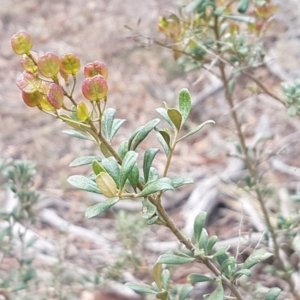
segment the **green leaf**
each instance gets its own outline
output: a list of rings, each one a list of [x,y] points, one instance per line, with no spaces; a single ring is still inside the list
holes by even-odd
[[[204,228],[203,227],[199,242],[199,249],[201,249],[201,248],[205,250],[207,249],[208,238],[208,234],[206,229]],[[206,252],[205,254],[207,254]]]
[[[223,18],[225,18],[240,22],[253,24],[257,21],[256,20],[254,17],[248,16],[229,15],[223,15]]]
[[[106,211],[111,207],[116,204],[119,200],[118,196],[113,198],[107,199],[105,202],[96,204],[88,208],[87,209],[85,215],[86,218],[91,218],[96,216]]]
[[[139,197],[145,197],[151,194],[155,193],[159,191],[172,190],[174,190],[173,186],[171,184],[171,180],[168,178],[159,178],[158,180],[151,182],[145,186],[143,190],[136,196]]]
[[[139,293],[154,294],[158,293],[152,289],[151,286],[137,284],[131,283],[126,283],[125,285],[135,291]]]
[[[251,277],[251,270],[247,269],[242,269],[234,273],[234,278],[236,278],[236,279],[244,275],[245,276],[249,277],[250,275]]]
[[[265,300],[273,300],[277,299],[277,298],[281,292],[281,289],[277,287],[273,287],[275,288],[271,288],[266,295]]]
[[[102,165],[108,174],[112,177],[116,184],[119,189],[120,166],[114,157],[110,157],[108,158],[104,158],[101,163],[102,163]]]
[[[121,143],[118,149],[118,153],[121,158],[121,159],[125,159],[124,158],[126,154],[129,150],[129,143],[128,141],[125,141],[121,142]]]
[[[132,170],[137,161],[138,153],[137,153],[134,151],[128,151],[125,156],[123,160],[120,172],[119,185],[120,190],[122,190],[128,178],[129,174]]]
[[[163,291],[161,292],[160,292],[156,294],[156,298],[162,300],[167,300],[168,298],[168,292],[167,291]]]
[[[141,126],[136,129],[135,130],[131,135],[128,141],[128,151],[131,147],[132,143],[134,139],[138,133],[143,127],[144,126]]]
[[[178,131],[180,130],[182,122],[182,117],[180,111],[174,108],[170,108],[166,110],[169,117],[173,124],[173,127]]]
[[[162,264],[158,263],[155,263],[155,264],[152,270],[152,277],[154,280],[160,291],[161,289],[162,291],[162,280],[161,275],[163,268],[162,269]]]
[[[144,198],[142,202],[142,216],[144,219],[148,219],[152,218],[155,214],[157,210],[156,206],[150,202],[147,198]]]
[[[101,192],[95,182],[91,180],[86,177],[79,175],[72,175],[74,176],[70,176],[67,180],[70,184],[77,188],[91,192],[99,194],[101,194]]]
[[[247,12],[249,5],[249,0],[240,0],[239,4],[237,9],[239,13],[243,14]]]
[[[148,149],[147,149],[144,155],[143,167],[143,171],[145,183],[149,182],[148,181],[150,169],[151,166],[154,158],[157,153],[158,153],[159,149],[157,148],[150,148]]]
[[[151,182],[155,181],[159,179],[159,174],[157,169],[153,167],[150,168],[149,176],[147,184],[149,184]]]
[[[157,220],[158,220],[158,216],[156,215],[147,220],[147,225],[151,225],[156,224]]]
[[[187,281],[191,283],[202,282],[214,281],[214,279],[210,277],[200,274],[194,273],[190,274],[189,274],[187,278]]]
[[[196,258],[185,256],[180,256],[172,254],[163,254],[158,258],[157,263],[165,264],[178,265],[189,263],[194,261],[195,259]]]
[[[215,257],[216,259],[220,266],[221,266],[223,262],[229,258],[229,255],[226,248],[223,247],[219,249],[213,254],[214,259]]]
[[[177,300],[183,300],[188,299],[186,298],[190,295],[194,288],[192,285],[184,285],[181,290],[179,295],[179,299]]]
[[[186,178],[174,177],[170,177],[170,178],[172,182],[173,183],[171,183],[174,188],[178,188],[179,187],[187,184],[191,184],[195,182],[194,181],[192,178]]]
[[[203,229],[205,225],[207,214],[207,213],[203,211],[204,212],[200,212],[195,219],[194,224],[194,237],[196,245],[199,249],[205,247],[202,245],[200,245],[201,236]]]
[[[77,167],[79,166],[91,164],[94,160],[101,162],[102,159],[100,157],[94,156],[82,156],[80,157],[79,157],[72,161],[69,166],[73,167]]]
[[[111,141],[113,138],[119,130],[120,128],[126,121],[125,119],[114,119],[111,132],[110,139]]]
[[[100,148],[100,149],[103,155],[107,158],[107,157],[111,157],[112,155],[110,151],[106,145],[107,144],[105,144],[102,142],[101,141]]]
[[[221,269],[223,273],[224,273],[227,278],[231,278],[232,274],[236,271],[237,266],[236,259],[232,256],[230,256],[227,260],[223,261],[222,266],[221,264]]]
[[[215,122],[211,120],[209,120],[199,125],[188,133],[180,138],[178,141],[180,141],[194,134],[203,128],[205,125],[210,124],[215,124]]]
[[[95,175],[97,175],[101,173],[102,172],[106,172],[102,165],[96,160],[93,160],[92,165],[93,173],[94,171]]]
[[[161,280],[163,284],[164,289],[167,290],[168,290],[169,286],[169,284],[171,276],[170,271],[168,269],[164,269],[161,274]]]
[[[159,119],[153,119],[141,128],[136,135],[133,141],[132,149],[135,150],[137,147],[148,135],[160,121]]]
[[[135,164],[132,169],[130,173],[129,174],[128,179],[130,183],[134,190],[136,190],[139,180],[139,169],[137,165],[138,164]]]
[[[111,135],[114,118],[115,118],[116,110],[112,108],[106,108],[104,112],[102,122],[102,129],[104,137],[108,140],[111,140]]]
[[[252,252],[251,255],[247,258],[242,267],[242,269],[249,269],[253,267],[255,265],[273,256],[273,254],[269,252],[266,251],[268,250],[261,248],[263,249],[259,249]]]
[[[157,134],[157,138],[160,143],[161,144],[166,155],[168,158],[170,151],[170,147],[168,141],[170,142],[170,138],[165,131],[160,130]]]
[[[215,245],[218,239],[219,238],[215,235],[211,237],[210,237],[207,244],[206,251],[207,255],[209,255],[209,254]]]
[[[81,139],[86,140],[94,140],[92,139],[91,138],[91,137],[78,131],[70,129],[65,129],[67,130],[63,130],[62,132],[68,134],[70,136]]]
[[[189,92],[188,89],[185,88],[181,90],[179,94],[179,108],[182,118],[182,125],[184,124],[190,113],[191,109],[191,97]]]
[[[207,299],[208,300],[223,300],[224,298],[224,291],[221,280],[218,280],[216,289],[213,291]]]
[[[97,185],[101,191],[104,196],[108,198],[112,198],[112,197],[116,196],[117,190],[117,186],[115,182],[111,176],[107,173],[106,172],[102,172],[96,177],[96,181]]]
[[[168,115],[167,110],[164,108],[157,108],[156,111],[167,121],[170,126],[173,126],[173,124],[169,116]]]

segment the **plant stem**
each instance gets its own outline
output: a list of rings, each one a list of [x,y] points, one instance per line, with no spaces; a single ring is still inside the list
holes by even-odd
[[[256,169],[255,164],[253,164],[247,148],[244,136],[242,131],[242,127],[235,109],[234,108],[234,102],[229,86],[229,81],[225,71],[225,64],[223,60],[219,60],[219,68],[221,75],[221,79],[224,85],[225,97],[230,107],[230,113],[235,125],[237,132],[238,137],[240,141],[243,154],[243,159],[251,177],[253,178],[255,183],[254,188],[255,193],[260,206],[268,229],[270,233],[273,244],[275,257],[278,260],[280,268],[285,272],[285,277],[290,287],[290,289],[295,298],[296,299],[300,299],[300,297],[295,290],[295,286],[293,281],[291,277],[287,272],[286,268],[279,253],[280,248],[278,244],[277,237],[276,233],[271,223],[268,211],[265,205],[263,197],[261,192],[259,188],[259,180]],[[219,42],[220,38],[218,21],[218,17],[215,17],[215,24],[214,28],[216,40]],[[220,46],[218,43],[218,54],[221,55]],[[260,81],[254,80],[256,83]],[[273,95],[271,94],[268,92],[269,95]],[[261,85],[258,86],[262,87]]]
[[[256,78],[250,74],[246,72],[243,72],[243,74],[250,78],[250,79],[258,85],[264,92],[264,93],[268,95],[274,99],[278,101],[285,106],[287,106],[286,103],[275,94],[272,92],[265,86]]]
[[[186,238],[173,221],[163,207],[160,201],[156,202],[156,207],[159,214],[166,224],[165,226],[168,227],[177,238],[179,242],[181,242],[188,249],[193,253],[196,247],[189,239]],[[205,264],[215,276],[220,277],[224,285],[226,285],[231,291],[235,296],[237,300],[242,300],[244,299],[238,290],[234,283],[233,283],[220,272],[210,259],[206,258],[197,257],[201,263]]]

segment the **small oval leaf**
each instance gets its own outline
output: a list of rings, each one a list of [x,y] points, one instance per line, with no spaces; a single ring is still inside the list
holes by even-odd
[[[150,148],[148,149],[147,149],[144,155],[143,168],[144,178],[146,184],[148,181],[149,176],[150,168],[155,157],[159,150],[158,148]]]
[[[194,261],[195,259],[196,258],[185,256],[181,256],[170,254],[163,254],[158,258],[157,263],[165,264],[178,265],[189,263]]]
[[[162,280],[161,275],[163,268],[162,269],[162,264],[158,263],[155,263],[155,264],[152,270],[152,277],[160,290],[162,289]]]
[[[114,119],[111,132],[110,136],[110,140],[114,139],[113,138],[116,134],[125,121],[127,120],[123,119]]]
[[[104,212],[114,205],[119,201],[119,198],[117,197],[113,197],[115,198],[107,199],[105,202],[96,204],[90,207],[86,210],[85,217],[87,218],[91,218],[96,216]]]
[[[67,180],[70,184],[79,189],[85,190],[91,192],[99,194],[101,194],[101,192],[96,183],[88,178],[80,175],[72,175],[74,176],[70,176]]]
[[[114,157],[108,157],[110,158],[105,158],[101,160],[102,165],[106,171],[114,180],[117,185],[118,189],[119,188],[118,183],[119,185],[120,167],[118,163]]]
[[[190,294],[193,290],[195,288],[191,285],[184,285],[181,290],[179,295],[179,299],[177,300],[185,300]]]
[[[165,141],[167,140],[168,140],[168,139],[165,134],[167,132],[163,131],[159,131],[157,134],[157,138],[160,143],[161,144],[166,155],[168,157],[170,152],[170,148],[169,144]],[[170,138],[169,136],[169,140],[170,142]]]
[[[130,183],[134,190],[136,190],[137,186],[139,182],[139,169],[137,165],[138,164],[135,164],[132,169],[130,173],[129,174],[128,179]]]
[[[215,122],[211,120],[209,120],[199,125],[188,133],[180,138],[180,139],[177,140],[180,141],[194,134],[202,129],[205,125],[210,124],[215,124]]]
[[[251,255],[247,258],[242,267],[244,269],[249,269],[253,267],[255,265],[273,256],[273,254],[269,252],[268,253],[266,249],[258,249],[251,253]]]
[[[189,115],[189,114],[191,110],[191,97],[189,92],[188,89],[185,88],[181,90],[179,94],[179,108],[182,118],[182,124],[180,125],[183,125]]]
[[[79,139],[88,140],[93,140],[90,137],[82,133],[75,130],[69,129],[65,129],[67,130],[63,130],[62,132],[68,134],[68,135]]]
[[[111,134],[114,118],[115,118],[116,110],[112,108],[107,108],[104,112],[102,122],[102,129],[104,137],[108,140],[112,139],[111,138]]]
[[[135,150],[137,147],[148,135],[160,121],[159,119],[154,119],[152,120],[142,127],[136,135],[133,141],[132,149]]]
[[[150,202],[147,198],[144,198],[142,202],[142,217],[146,219],[149,219],[153,217],[157,210],[155,205]]]
[[[81,156],[83,157],[79,157],[72,161],[69,166],[73,167],[77,167],[79,166],[91,164],[94,160],[96,160],[100,162],[101,162],[102,159],[100,157],[94,156]]]
[[[151,194],[155,193],[159,191],[172,190],[174,190],[173,186],[171,184],[171,180],[168,178],[159,178],[158,180],[151,182],[145,186],[143,190],[138,194],[137,193],[137,197],[145,197]]]
[[[200,212],[195,219],[194,224],[194,236],[195,242],[198,248],[203,248],[203,245],[200,245],[200,242],[202,231],[204,227],[206,220],[207,213],[203,211],[204,212]]]
[[[117,190],[117,186],[115,182],[111,176],[107,173],[106,172],[102,172],[96,177],[96,181],[97,185],[101,191],[104,196],[110,198],[116,196]]]
[[[127,286],[133,290],[139,293],[140,293],[156,294],[157,292],[151,289],[153,288],[150,286],[143,285],[131,283],[126,283],[126,287]]]
[[[177,111],[179,110],[173,108],[169,108],[168,110],[167,108],[167,113],[173,124],[173,128],[174,126],[177,131],[179,131],[180,130],[182,122],[182,117],[180,111]]]
[[[128,151],[125,156],[123,160],[120,172],[120,176],[119,183],[120,190],[122,190],[128,178],[129,174],[136,163],[138,155],[139,154],[134,151]]]
[[[218,280],[217,284],[217,288],[213,291],[207,299],[208,300],[223,300],[224,298],[224,291],[221,280]]]
[[[96,175],[97,175],[103,172],[107,172],[106,171],[103,167],[97,160],[93,160],[92,163],[92,167],[93,171],[95,174]],[[101,188],[100,189],[101,191]]]
[[[214,281],[214,279],[210,277],[200,274],[192,273],[193,274],[189,274],[187,278],[187,281],[191,283],[202,282]]]
[[[121,143],[118,149],[118,153],[121,158],[121,159],[125,159],[124,158],[126,154],[129,150],[129,148],[128,141],[125,141],[121,142]]]
[[[157,108],[156,111],[168,122],[170,126],[173,126],[173,124],[169,116],[168,115],[167,110],[164,108]]]

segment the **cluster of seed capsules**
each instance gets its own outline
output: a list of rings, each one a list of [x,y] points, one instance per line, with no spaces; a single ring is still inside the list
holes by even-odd
[[[79,120],[84,121],[89,118],[89,109],[84,101],[77,103],[73,97],[73,94],[76,83],[77,75],[81,68],[81,63],[79,58],[72,53],[67,53],[62,58],[53,53],[49,52],[39,56],[36,52],[32,51],[33,43],[31,36],[26,31],[21,31],[12,36],[11,41],[12,48],[15,53],[22,56],[21,63],[24,71],[17,76],[17,85],[22,92],[22,98],[26,105],[30,107],[38,107],[41,111],[57,113],[57,110],[63,109],[75,111]],[[108,86],[107,81],[108,72],[105,63],[98,61],[87,64],[84,68],[84,80],[81,87],[82,94],[88,100],[92,102],[107,101]],[[70,101],[73,107],[69,109],[65,102],[66,97]],[[70,87],[70,79],[72,79],[72,87]]]

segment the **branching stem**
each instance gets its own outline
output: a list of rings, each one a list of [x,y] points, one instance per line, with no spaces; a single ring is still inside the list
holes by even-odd
[[[252,161],[247,148],[245,139],[242,131],[242,127],[240,122],[236,111],[234,108],[234,102],[229,86],[229,81],[225,71],[225,64],[223,60],[219,60],[219,68],[221,75],[221,79],[224,85],[224,89],[225,97],[230,107],[230,113],[236,128],[238,137],[240,142],[243,154],[243,159],[251,177],[254,181],[254,190],[265,220],[268,229],[273,243],[275,257],[277,260],[281,269],[285,272],[285,277],[290,287],[290,289],[296,299],[300,299],[300,297],[296,292],[294,283],[291,277],[288,273],[284,263],[281,257],[279,252],[280,248],[278,243],[277,236],[276,232],[271,223],[270,217],[264,201],[263,196],[259,187],[259,179],[257,174],[256,165]],[[219,26],[218,22],[218,18],[216,15],[214,25],[215,23],[214,29],[216,40],[220,40]],[[263,87],[255,78],[251,76],[252,81],[253,80],[268,94],[281,102],[282,101],[270,92]],[[220,56],[221,54],[220,45],[218,43],[218,50]]]

